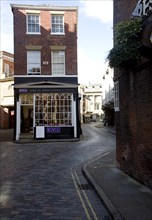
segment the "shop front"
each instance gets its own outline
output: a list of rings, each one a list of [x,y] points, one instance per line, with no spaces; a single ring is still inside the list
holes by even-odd
[[[16,118],[15,135],[15,140],[19,140],[22,134],[28,134],[33,135],[33,139],[52,139],[77,138],[78,136],[77,128],[78,120],[78,98],[77,85],[67,85],[62,84],[58,85],[48,83],[46,84],[43,83],[34,85],[30,83],[28,84],[17,85],[15,88]]]

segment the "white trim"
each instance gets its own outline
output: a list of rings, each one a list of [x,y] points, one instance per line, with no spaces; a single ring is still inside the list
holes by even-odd
[[[25,10],[27,14],[40,14],[41,11],[35,10]]]
[[[14,58],[10,57],[6,55],[2,54],[2,56],[0,56],[0,59],[8,60],[9,61],[14,62]]]
[[[27,75],[37,75],[35,76],[40,75],[41,75],[41,67],[42,69],[41,62],[41,50],[27,50],[26,55],[27,53]],[[30,66],[28,65],[32,63],[29,63],[29,59],[28,58],[28,54],[32,53],[36,52],[37,52],[39,56],[38,55],[39,61],[38,59],[39,62],[35,64],[39,64],[40,68],[40,72],[28,72],[29,67]]]
[[[66,53],[65,55],[65,50],[53,50],[55,51],[51,51],[51,65],[52,73],[53,78],[54,77],[58,76],[56,77],[64,77],[65,75],[65,66],[66,62],[65,64],[65,59]],[[53,60],[53,54],[56,52],[64,52],[64,73],[62,74],[54,74],[53,71],[54,71],[53,68],[53,63],[54,65]]]
[[[55,14],[52,14],[51,17],[51,33],[49,34],[54,35],[65,35],[65,27],[64,18],[64,14],[59,14],[55,13]],[[61,16],[62,15],[63,19],[63,24],[62,22],[63,28],[63,32],[52,32],[52,17],[53,15],[56,16]]]
[[[50,14],[60,15],[64,15],[65,12],[63,11],[50,11]]]
[[[51,32],[50,35],[61,35],[59,36],[65,35],[65,32],[61,33],[56,32],[54,33]]]
[[[65,51],[66,50],[66,46],[62,46],[64,45],[60,46],[50,46],[50,49],[53,51]]]
[[[20,117],[21,119],[20,114],[20,98],[19,96],[19,101],[17,101],[17,109],[16,114],[17,112],[16,121],[16,140],[19,140],[20,132],[20,126],[21,122],[20,119],[21,121]]]
[[[77,126],[76,119],[76,101],[74,101],[74,96],[73,99],[73,117],[74,131],[74,138],[78,137],[77,136],[77,127],[76,124]]]
[[[35,94],[34,92],[33,99],[33,130],[35,126]]]
[[[48,11],[53,10],[58,10],[56,11],[61,10],[65,10],[63,11],[68,10],[78,10],[78,7],[76,6],[53,6],[49,4],[43,5],[33,5],[17,4],[10,4],[12,8],[20,8],[18,9],[23,8],[27,9],[32,9],[36,10],[37,9],[41,10],[39,9],[43,10],[41,9],[50,10]]]
[[[26,32],[27,35],[41,35],[41,32]]]
[[[28,34],[35,35],[33,34],[37,35],[41,35],[41,26],[40,13],[39,14],[33,13],[27,13],[26,16],[26,34]],[[28,32],[28,15],[39,15],[39,32]]]
[[[114,84],[114,110],[116,111],[120,111],[120,106],[119,93],[119,81],[115,81]]]

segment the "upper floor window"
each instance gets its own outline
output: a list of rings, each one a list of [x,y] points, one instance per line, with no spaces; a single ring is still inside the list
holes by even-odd
[[[28,75],[40,75],[41,65],[41,52],[39,51],[27,51],[27,71]]]
[[[52,75],[65,75],[65,51],[52,51]]]
[[[118,81],[114,83],[114,107],[115,111],[119,111],[119,81]]]
[[[4,72],[6,77],[10,76],[9,75],[10,69],[9,64],[5,63],[4,64]]]
[[[100,110],[100,103],[95,103],[95,110]]]
[[[51,18],[51,25],[52,25],[51,29],[51,33],[54,34],[64,34],[64,16],[62,15],[52,15]]]
[[[39,14],[27,14],[27,33],[33,34],[40,33],[40,18]]]

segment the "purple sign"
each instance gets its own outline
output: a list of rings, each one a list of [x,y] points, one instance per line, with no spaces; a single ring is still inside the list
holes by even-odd
[[[61,133],[61,128],[59,127],[46,127],[46,133],[49,134],[53,134],[56,133],[54,134]]]
[[[22,88],[24,89],[19,89],[19,92],[22,93],[27,93],[28,91],[28,89],[26,89]]]

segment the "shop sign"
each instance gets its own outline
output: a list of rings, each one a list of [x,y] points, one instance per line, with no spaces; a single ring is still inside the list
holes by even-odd
[[[47,127],[46,129],[46,133],[49,134],[56,134],[61,133],[61,128],[59,127]]]
[[[59,93],[66,92],[70,93],[74,93],[75,91],[74,89],[66,88],[22,88],[18,90],[20,94],[21,93],[48,93],[52,92],[55,93],[55,92]]]
[[[144,15],[145,16],[149,15],[148,14],[152,9],[152,0],[139,0],[137,3],[137,4],[132,14],[133,17],[140,17]]]
[[[28,91],[28,89],[22,88],[23,89],[19,89],[19,93],[27,93]]]

